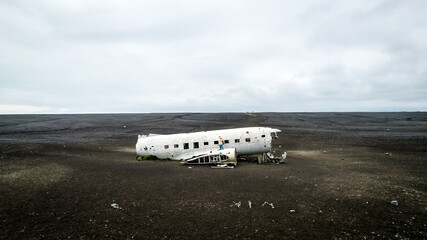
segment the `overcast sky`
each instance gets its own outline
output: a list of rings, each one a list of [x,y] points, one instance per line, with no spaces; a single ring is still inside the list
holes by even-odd
[[[122,1],[87,1],[1,0],[0,5],[0,113],[76,113],[171,112],[322,111],[427,111],[427,0],[346,1],[327,0],[317,1],[220,1]]]

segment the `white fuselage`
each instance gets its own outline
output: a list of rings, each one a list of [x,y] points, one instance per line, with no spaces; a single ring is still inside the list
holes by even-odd
[[[235,148],[238,155],[246,155],[268,153],[271,149],[272,134],[274,137],[282,130],[265,127],[250,127],[248,128],[240,128],[221,130],[187,133],[164,135],[139,135],[136,147],[136,153],[142,156],[153,155],[159,158],[164,159],[181,160],[190,158],[201,154],[205,154],[219,149],[220,136],[225,141],[223,148]]]

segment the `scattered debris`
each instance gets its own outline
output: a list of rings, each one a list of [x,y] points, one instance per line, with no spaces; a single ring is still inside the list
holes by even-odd
[[[398,206],[398,201],[397,200],[393,200],[392,202],[391,200],[391,204],[395,206]]]
[[[110,207],[117,209],[122,209],[118,204],[114,203],[110,205],[112,206]]]
[[[232,169],[234,168],[233,164],[232,166],[230,166],[226,164],[219,164],[215,166],[211,166],[211,168],[218,169]]]
[[[290,210],[290,213],[295,213],[295,210]]]
[[[262,204],[262,207],[267,204],[268,205],[272,206],[270,207],[274,209],[274,207],[273,203],[270,203],[266,201]]]
[[[276,151],[269,151],[271,152],[260,154],[258,156],[258,163],[261,164],[284,164],[287,156],[287,152],[282,152],[284,153],[280,156],[276,156],[272,154]]]

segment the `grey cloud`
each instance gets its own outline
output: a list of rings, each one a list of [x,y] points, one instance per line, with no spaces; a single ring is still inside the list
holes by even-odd
[[[0,5],[0,94],[0,105],[30,106],[19,108],[44,111],[95,112],[252,111],[319,111],[426,110],[427,83],[426,79],[427,53],[424,13],[427,7],[423,1],[371,1],[361,2],[311,1],[302,3],[291,1],[242,1],[206,3],[191,0],[166,4],[155,1],[135,2],[93,1],[54,2],[44,1],[3,1]]]

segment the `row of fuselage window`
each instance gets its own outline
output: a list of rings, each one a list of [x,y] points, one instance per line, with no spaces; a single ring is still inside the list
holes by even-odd
[[[199,142],[193,142],[193,147],[194,149],[198,149],[199,147]],[[189,149],[189,143],[183,143],[183,149]],[[251,141],[251,138],[245,138],[245,142],[248,143],[252,142]],[[209,145],[209,142],[203,142],[204,147]],[[236,143],[240,143],[240,139],[235,139],[234,142]],[[217,141],[214,141],[214,145],[218,145],[219,143],[218,139]],[[174,144],[174,148],[179,148],[179,144]],[[169,149],[169,145],[164,145],[164,149]],[[224,144],[228,144],[229,142],[229,140],[224,140]],[[260,136],[263,138],[266,136],[264,135]]]

